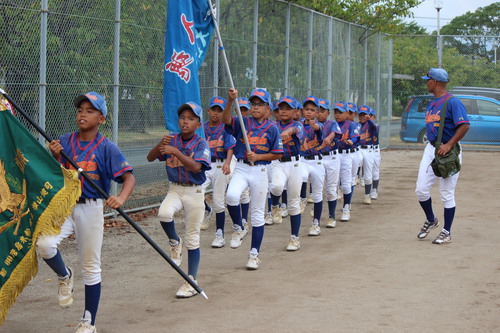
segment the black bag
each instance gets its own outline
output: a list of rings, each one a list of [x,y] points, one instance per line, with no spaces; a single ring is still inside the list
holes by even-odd
[[[435,175],[439,177],[446,178],[452,176],[456,174],[460,171],[461,167],[459,156],[461,148],[458,142],[452,148],[447,154],[443,156],[439,156],[437,153],[442,143],[442,135],[447,108],[448,101],[451,97],[450,95],[445,102],[442,108],[438,137],[436,142],[435,153],[435,157],[431,163],[431,166]]]

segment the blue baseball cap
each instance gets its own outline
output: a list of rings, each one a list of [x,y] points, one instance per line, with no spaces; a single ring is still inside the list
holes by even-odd
[[[370,114],[376,116],[376,112],[374,108],[370,108]]]
[[[448,74],[445,69],[439,68],[431,68],[427,74],[425,75],[427,76],[422,76],[422,79],[427,80],[433,79],[439,82],[449,82],[449,78]]]
[[[184,110],[187,109],[192,110],[197,117],[201,120],[203,111],[201,107],[202,106],[200,106],[194,102],[188,102],[184,104],[183,104],[179,107],[177,111],[178,115]]]
[[[371,114],[371,110],[370,107],[369,107],[365,105],[360,105],[357,110],[358,114],[364,113],[367,114]]]
[[[237,98],[237,101],[241,109],[242,106],[248,110],[250,109],[250,103],[248,99],[244,97],[241,97]]]
[[[209,108],[213,108],[211,107],[216,106],[222,107],[221,108],[223,111],[225,107],[227,102],[225,98],[218,96],[216,96],[211,98],[209,104]]]
[[[82,95],[77,96],[74,101],[74,105],[78,108],[83,101],[87,100],[92,104],[94,108],[100,111],[105,118],[107,114],[107,108],[105,98],[99,94],[93,91]]]
[[[311,95],[305,98],[302,104],[304,107],[306,104],[307,103],[312,103],[317,107],[319,107],[319,101],[317,97]]]
[[[263,101],[264,102],[271,106],[271,99],[270,94],[267,90],[260,88],[258,88],[253,90],[249,98],[250,102],[252,99],[252,98],[257,97]]]
[[[297,108],[297,100],[290,96],[283,96],[278,102],[278,106],[283,103],[285,103],[287,104],[293,109]]]
[[[339,101],[335,103],[333,108],[334,110],[338,110],[342,112],[346,112],[347,110],[347,103],[346,103],[342,101]]]
[[[272,105],[272,109],[273,111],[277,111],[279,108],[279,101],[275,101]]]
[[[319,107],[325,109],[330,110],[330,102],[326,99],[321,99],[320,97],[319,102]]]
[[[356,112],[357,112],[357,108],[356,104],[352,103],[353,102],[348,102],[347,105],[347,111]]]

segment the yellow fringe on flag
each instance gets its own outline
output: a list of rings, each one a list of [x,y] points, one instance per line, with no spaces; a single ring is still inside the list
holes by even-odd
[[[29,282],[38,273],[38,264],[36,252],[36,241],[40,235],[56,235],[60,233],[60,230],[65,220],[71,213],[77,201],[81,194],[81,185],[78,177],[78,173],[74,170],[69,170],[61,167],[64,179],[64,186],[52,199],[38,220],[33,234],[31,247],[20,263],[16,266],[9,279],[4,285],[0,291],[0,303],[2,306],[0,310],[0,326],[4,323],[8,311],[24,288]]]

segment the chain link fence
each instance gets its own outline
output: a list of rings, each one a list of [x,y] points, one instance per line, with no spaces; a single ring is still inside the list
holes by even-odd
[[[426,142],[425,127],[425,109],[428,102],[434,98],[427,90],[426,82],[420,78],[427,73],[430,68],[439,66],[439,59],[442,59],[442,68],[446,69],[450,78],[447,88],[463,102],[467,110],[471,124],[470,130],[463,139],[465,149],[484,150],[500,150],[500,67],[497,63],[497,49],[500,45],[500,36],[406,36],[393,36],[393,98],[392,102],[393,118],[390,142],[390,147],[416,147],[421,146]]]
[[[146,2],[134,0],[109,1],[87,0],[66,1],[62,0],[12,1],[0,0],[2,54],[0,58],[0,84],[24,110],[55,139],[62,133],[76,131],[74,97],[83,92],[96,91],[106,96],[109,111],[106,123],[99,130],[118,145],[134,168],[137,182],[136,189],[124,208],[128,210],[158,205],[165,195],[168,186],[163,163],[147,163],[146,154],[165,134],[162,103],[165,24],[167,1]],[[343,100],[375,107],[381,127],[381,146],[389,147],[392,100],[391,87],[392,41],[385,36],[313,11],[278,0],[259,0],[249,1],[221,0],[216,2],[221,32],[235,84],[242,96],[247,95],[256,87],[266,88],[274,99],[290,94],[300,100],[311,94],[334,101]],[[218,53],[218,43],[214,38],[199,74],[202,100],[202,106],[206,107],[210,98],[215,95],[227,96],[229,85],[224,64]],[[35,135],[34,129],[21,119]]]

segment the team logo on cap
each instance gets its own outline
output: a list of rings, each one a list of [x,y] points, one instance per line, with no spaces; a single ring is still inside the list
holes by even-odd
[[[325,104],[325,101],[321,100],[320,99],[319,104]]]
[[[218,98],[215,98],[213,102],[214,103],[224,104],[224,101]]]
[[[369,110],[365,107],[360,107],[360,110],[362,111],[366,111]]]
[[[335,106],[343,107],[343,104],[341,103],[336,103]]]
[[[261,91],[255,90],[257,91],[254,91],[253,95],[261,96],[265,96],[265,93]]]
[[[89,93],[85,94],[86,97],[92,100],[96,101],[98,98],[98,97]]]
[[[246,100],[242,100],[237,102],[239,102],[239,104],[248,104],[250,103]]]
[[[284,98],[283,101],[283,102],[292,103],[294,102],[292,100],[288,98]]]

